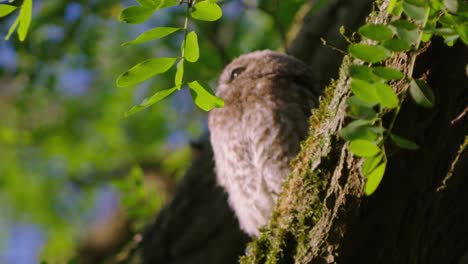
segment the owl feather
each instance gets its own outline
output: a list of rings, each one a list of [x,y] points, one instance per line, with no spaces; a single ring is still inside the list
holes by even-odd
[[[314,81],[312,72],[308,66],[291,56],[267,50],[254,52],[241,56],[226,66],[220,78],[216,93],[225,103],[225,107],[212,110],[209,114],[209,126],[214,154],[216,175],[218,184],[223,187],[228,194],[229,204],[234,211],[239,221],[241,229],[251,236],[258,236],[260,228],[268,223],[283,183],[290,171],[290,162],[297,154],[300,148],[300,142],[308,135],[308,120],[312,108],[317,106],[319,93]]]

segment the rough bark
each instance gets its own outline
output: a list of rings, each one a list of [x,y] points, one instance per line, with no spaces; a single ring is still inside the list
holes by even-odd
[[[437,103],[433,110],[422,109],[408,100],[404,103],[395,127],[396,133],[416,140],[422,149],[412,152],[399,150],[388,146],[390,154],[386,175],[377,192],[372,197],[364,197],[362,192],[365,180],[359,173],[360,160],[352,156],[347,147],[336,135],[346,120],[345,101],[349,95],[349,77],[346,70],[349,59],[345,57],[338,81],[329,86],[319,109],[314,112],[311,121],[311,134],[293,166],[294,170],[285,185],[269,227],[260,238],[249,246],[249,254],[241,259],[243,263],[457,263],[468,250],[468,229],[465,224],[468,214],[465,209],[466,199],[467,170],[466,137],[468,126],[466,119],[452,125],[450,121],[466,108],[468,96],[467,83],[464,67],[468,61],[468,49],[461,44],[451,48],[446,47],[440,40],[435,40],[424,54],[419,56],[414,76],[419,77],[424,73],[428,74],[428,82],[436,94]],[[404,57],[400,57],[391,64],[405,70],[409,64]],[[385,20],[386,12],[376,11],[369,20],[378,21]]]
[[[337,70],[342,57],[330,49],[320,46],[318,36],[323,36],[330,43],[343,49],[344,43],[339,41],[338,29],[341,24],[353,30],[370,10],[370,1],[338,1],[332,1],[318,12],[311,8],[288,52],[312,65],[323,83],[339,72],[339,79],[328,86],[319,108],[312,115],[310,136],[293,164],[293,171],[286,182],[270,224],[262,233],[261,237],[249,245],[246,255],[240,260],[244,263],[459,263],[468,252],[468,213],[464,206],[468,201],[468,192],[464,191],[468,184],[468,156],[466,152],[468,124],[466,116],[451,123],[467,106],[468,98],[467,79],[464,70],[468,60],[468,49],[462,45],[449,48],[439,41],[434,41],[418,59],[414,76],[428,75],[427,80],[437,98],[435,109],[421,109],[409,100],[404,103],[395,127],[395,133],[415,140],[422,147],[417,151],[404,151],[388,146],[390,154],[387,170],[380,187],[374,195],[366,198],[362,192],[365,180],[359,173],[360,160],[351,155],[346,144],[336,134],[346,121],[345,100],[349,95],[348,58],[344,59],[341,70]],[[149,227],[142,244],[144,251],[143,259],[145,263],[235,263],[244,250],[247,239],[239,230],[236,222],[227,206],[224,193],[215,186],[210,148],[207,144],[205,154],[196,161],[179,187],[175,199],[158,215],[154,224]],[[377,10],[372,16],[372,20],[386,20],[386,13]],[[394,61],[395,66],[405,69],[405,59]]]
[[[214,172],[213,153],[207,135],[201,139],[197,147],[199,152],[192,165],[177,188],[174,198],[157,216],[154,223],[147,230],[142,241],[143,255],[143,263],[165,263],[170,264],[203,263],[211,264],[222,263],[235,263],[244,252],[248,237],[239,229],[239,225],[227,203],[227,197],[223,189],[216,184]]]

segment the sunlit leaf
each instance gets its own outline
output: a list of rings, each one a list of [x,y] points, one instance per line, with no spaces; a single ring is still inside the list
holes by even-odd
[[[428,7],[424,6],[420,6],[412,4],[407,1],[403,1],[403,11],[410,17],[416,20],[420,20],[420,21],[425,19],[428,11]]]
[[[393,34],[392,30],[387,27],[387,26],[380,24],[367,24],[359,28],[358,32],[363,36],[370,39],[378,41],[383,41],[392,38]]]
[[[185,48],[185,54],[184,56],[187,61],[192,62],[196,62],[199,58],[199,48],[197,34],[193,31],[187,34],[187,36],[185,46],[182,47]],[[184,44],[185,43],[181,44],[184,45]]]
[[[8,33],[5,37],[5,40],[9,40],[11,36],[15,30],[18,26],[19,22],[19,16],[18,16],[10,27],[10,29],[8,29]]]
[[[18,7],[9,5],[3,4],[1,5],[0,6],[0,17],[3,17],[8,15],[17,9],[17,8]]]
[[[435,97],[430,87],[424,82],[425,81],[412,79],[410,85],[410,90],[409,88],[410,94],[411,96],[416,103],[424,107],[429,108],[433,107],[435,102]]]
[[[410,44],[404,40],[400,39],[390,39],[383,42],[382,45],[389,50],[396,52],[401,52],[408,51],[410,48]]]
[[[21,6],[18,19],[19,19],[18,32],[18,34],[20,41],[24,41],[31,23],[32,17],[32,0],[24,0],[22,6]]]
[[[351,44],[349,47],[349,51],[353,57],[357,58],[370,63],[374,63],[382,61],[386,59],[391,56],[391,52],[383,47],[381,46],[376,45],[360,44]]]
[[[145,6],[130,6],[130,7],[123,9],[119,17],[119,20],[128,23],[141,23],[145,21],[149,18],[150,18],[153,13],[155,9],[151,7]]]
[[[388,80],[399,80],[403,78],[404,76],[404,74],[398,70],[393,68],[381,66],[377,66],[372,68],[373,73],[383,79]]]
[[[373,142],[366,140],[359,139],[351,141],[350,145],[350,149],[353,154],[360,157],[370,157],[375,155],[380,152],[381,152],[380,148]]]
[[[384,83],[376,83],[376,93],[379,100],[379,103],[383,106],[389,108],[394,108],[398,106],[399,101],[398,97],[391,87],[388,85]]]
[[[219,5],[214,2],[210,1],[201,1],[203,2],[199,2],[194,5],[192,10],[191,15],[194,19],[206,21],[215,21],[222,17],[222,10]]]
[[[193,81],[193,82],[188,83],[191,93],[193,99],[196,105],[205,111],[208,111],[216,107],[218,108],[224,106],[224,101],[220,98],[215,96],[211,89],[210,88],[207,84],[201,84],[201,83],[197,81]]]
[[[465,44],[466,45],[468,45],[468,22],[465,22],[465,23],[458,25],[457,24],[456,30],[461,39]]]
[[[156,58],[152,59],[146,60],[136,65],[130,69],[126,72],[120,75],[117,80],[117,87],[123,87],[133,85],[141,82],[148,79],[153,76],[159,74],[163,73],[170,69],[175,62],[177,58]]]
[[[352,79],[351,85],[351,89],[356,96],[363,101],[370,104],[375,104],[379,102],[379,98],[377,97],[376,90],[376,86],[365,81],[364,81],[357,79]]]
[[[443,39],[444,37],[444,42],[447,46],[451,47],[455,44],[456,40],[460,37],[458,34],[453,34],[455,35],[444,36]]]
[[[380,78],[374,74],[372,68],[362,65],[354,65],[354,64],[349,66],[349,73],[352,78],[366,81],[370,83],[381,81],[381,78]]]
[[[180,1],[178,0],[158,0],[156,1],[157,5],[157,9],[159,9],[173,6],[178,5],[179,5]]]
[[[437,18],[432,18],[427,21],[421,37],[421,40],[422,42],[426,42],[430,40],[433,35],[433,31],[435,30],[438,20]],[[436,1],[432,1],[433,4]],[[437,10],[436,8],[435,10]]]
[[[141,104],[134,106],[129,110],[125,113],[125,116],[128,116],[138,112],[162,100],[173,93],[175,91],[180,87],[173,87],[173,88],[162,90],[157,92],[149,98],[145,98],[143,102]]]
[[[369,175],[369,173],[373,172],[374,169],[381,163],[382,159],[385,156],[382,154],[378,155],[376,155],[365,159],[365,161],[363,162],[361,170],[362,170],[362,174],[365,176]]]
[[[367,180],[364,189],[364,193],[369,196],[369,195],[373,194],[379,185],[382,179],[385,172],[387,162],[384,162],[375,169],[368,175],[367,176]]]
[[[388,13],[392,13],[398,1],[399,0],[390,0],[387,7],[387,11]]]
[[[419,146],[415,143],[409,140],[402,137],[396,135],[392,133],[390,136],[393,142],[400,147],[406,149],[415,150],[419,148]]]
[[[159,28],[154,28],[147,31],[138,36],[137,38],[132,41],[126,42],[121,45],[130,45],[142,43],[152,40],[162,38],[171,34],[181,29],[182,28],[168,27],[157,27]]]
[[[403,11],[402,0],[391,0],[389,3],[388,7],[387,12],[392,14],[396,16],[400,16],[401,15]]]
[[[184,73],[184,59],[182,59],[178,62],[175,78],[175,85],[179,86],[182,85]]]

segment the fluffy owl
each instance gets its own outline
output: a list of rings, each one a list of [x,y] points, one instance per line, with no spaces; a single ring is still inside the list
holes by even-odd
[[[225,68],[220,78],[216,93],[225,103],[224,108],[214,109],[209,114],[209,126],[214,154],[217,181],[228,193],[229,203],[238,218],[241,229],[251,236],[259,236],[259,228],[268,222],[285,178],[290,172],[289,163],[299,151],[301,142],[308,134],[308,120],[312,107],[317,106],[319,92],[315,85],[311,70],[303,63],[288,55],[267,50],[250,53],[237,58]]]

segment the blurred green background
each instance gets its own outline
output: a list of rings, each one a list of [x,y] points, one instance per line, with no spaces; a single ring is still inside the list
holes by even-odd
[[[178,56],[183,33],[178,33],[164,39],[130,47],[121,47],[122,42],[131,40],[144,31],[157,26],[183,26],[185,7],[175,6],[158,12],[145,23],[136,25],[125,24],[118,21],[119,13],[124,7],[137,4],[132,1],[102,0],[74,1],[34,0],[32,24],[25,42],[19,42],[15,34],[9,41],[0,42],[0,263],[37,263],[44,259],[49,263],[65,263],[107,236],[115,243],[123,245],[139,232],[170,197],[176,183],[190,163],[191,154],[190,139],[196,139],[206,128],[206,113],[195,107],[187,89],[183,89],[162,102],[125,119],[124,112],[158,90],[172,87],[174,70],[131,88],[116,88],[115,81],[117,76],[138,62],[154,57]],[[215,88],[218,74],[231,59],[244,53],[260,49],[280,49],[296,12],[305,1],[301,0],[278,1],[233,0],[218,2],[224,11],[222,19],[214,23],[192,21],[189,27],[198,33],[202,59],[195,65],[186,65],[186,79],[206,80]],[[0,35],[4,38],[17,13],[0,19]],[[119,230],[124,233],[119,239],[111,237]],[[97,231],[106,232],[104,226],[112,226],[106,235]]]

